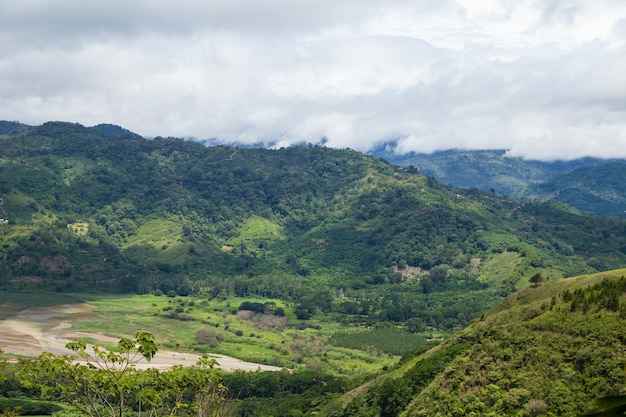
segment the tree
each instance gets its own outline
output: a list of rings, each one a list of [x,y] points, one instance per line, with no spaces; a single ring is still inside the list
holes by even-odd
[[[380,385],[377,395],[376,402],[381,408],[380,417],[387,417],[398,416],[405,408],[409,402],[413,393],[411,387],[401,378],[394,379],[390,378]]]
[[[65,401],[90,417],[121,417],[130,412],[140,415],[173,415],[185,408],[200,416],[222,416],[226,408],[225,389],[218,381],[218,375],[213,369],[216,362],[203,357],[195,366],[187,367],[177,366],[168,371],[160,371],[155,368],[140,370],[135,367],[140,358],[151,360],[158,350],[152,334],[139,331],[134,339],[123,338],[118,342],[116,352],[106,350],[96,346],[89,350],[84,342],[71,342],[66,345],[76,356],[54,354],[45,352],[37,360],[20,360],[18,374],[23,385],[27,388],[39,389],[45,397]]]
[[[541,273],[535,273],[529,280],[533,285],[535,287],[539,286],[544,280],[544,278]]]

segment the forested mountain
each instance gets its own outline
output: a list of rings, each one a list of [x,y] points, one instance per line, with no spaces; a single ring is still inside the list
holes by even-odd
[[[512,294],[497,307],[474,322],[465,330],[425,353],[423,348],[406,355],[397,369],[343,396],[345,408],[337,409],[337,403],[328,408],[326,415],[339,416],[527,416],[578,416],[593,409],[592,399],[624,393],[625,383],[623,369],[626,358],[624,346],[626,304],[623,299],[626,292],[625,269],[610,272],[551,282]],[[624,397],[611,403],[617,405],[625,401]],[[614,414],[592,414],[597,415],[622,415],[621,411]]]
[[[610,160],[593,158],[584,158],[567,161],[539,161],[507,156],[505,150],[452,150],[423,154],[410,153],[403,155],[397,155],[381,147],[371,153],[401,166],[416,168],[419,172],[433,177],[443,183],[462,188],[477,188],[483,190],[494,190],[497,194],[565,203],[579,210],[602,215],[625,217],[626,206],[623,199],[624,181],[626,170],[626,161],[617,159]]]
[[[31,126],[20,123],[16,121],[4,121],[0,120],[0,135],[5,135],[15,133],[19,133],[29,129]]]
[[[0,137],[0,288],[46,290],[61,292],[131,292],[169,299],[156,315],[176,313],[173,298],[180,296],[178,309],[192,320],[190,294],[202,302],[217,300],[232,309],[213,312],[224,315],[223,336],[243,338],[243,331],[229,335],[225,322],[241,312],[264,315],[268,305],[290,318],[292,329],[302,332],[288,349],[279,342],[266,346],[268,352],[294,351],[305,345],[320,348],[322,341],[339,350],[360,350],[393,359],[408,349],[396,369],[383,368],[365,385],[342,395],[357,381],[333,376],[323,360],[310,364],[327,373],[231,374],[222,381],[241,396],[237,405],[252,415],[396,416],[439,415],[572,415],[587,410],[592,397],[623,392],[623,345],[626,283],[623,270],[604,272],[626,266],[626,219],[581,213],[561,204],[519,200],[476,189],[456,189],[410,169],[347,149],[306,146],[270,150],[221,146],[207,147],[193,141],[158,137],[149,141],[117,125],[84,126],[56,121],[33,127],[7,124]],[[320,324],[333,322],[347,327],[322,335]],[[205,310],[202,325],[213,324]],[[427,339],[441,342],[435,348]],[[251,334],[246,339],[262,342]]]
[[[591,167],[579,168],[567,173],[557,175],[543,182],[530,186],[524,193],[529,197],[545,200],[559,201],[583,211],[603,215],[621,217],[626,217],[626,162],[613,162]]]
[[[0,208],[1,226],[0,283],[3,287],[30,287],[70,291],[89,289],[141,292],[187,290],[195,285],[210,287],[214,294],[259,295],[298,301],[302,318],[321,310],[351,315],[355,321],[393,321],[423,331],[429,328],[448,331],[463,326],[512,291],[527,286],[529,277],[538,272],[551,279],[620,267],[626,264],[626,221],[576,213],[555,205],[509,201],[488,192],[453,189],[424,176],[359,153],[314,146],[274,150],[213,147],[173,138],[146,140],[121,128],[84,127],[76,124],[53,122],[0,137]]]

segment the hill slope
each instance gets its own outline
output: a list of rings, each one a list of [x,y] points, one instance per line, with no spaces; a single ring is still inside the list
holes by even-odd
[[[439,346],[409,362],[382,382],[368,389],[351,401],[343,412],[331,415],[354,416],[396,415],[411,416],[504,416],[542,415],[549,416],[575,416],[589,409],[591,400],[597,397],[624,393],[625,383],[623,368],[626,357],[624,346],[626,303],[623,298],[626,293],[625,269],[550,282],[535,288],[529,288],[512,295],[483,317]]]
[[[578,168],[598,166],[611,161],[594,158],[584,158],[568,161],[550,161],[528,160],[518,157],[511,157],[507,155],[505,150],[447,150],[429,154],[411,153],[403,155],[397,155],[391,152],[378,151],[372,154],[384,158],[395,164],[407,167],[413,165],[419,172],[433,177],[443,183],[463,188],[477,188],[483,190],[493,189],[498,195],[522,196],[526,187],[548,180],[556,175],[570,172]]]
[[[355,323],[392,322],[418,332],[448,332],[461,327],[511,292],[528,285],[528,278],[539,271],[550,279],[605,270],[626,265],[626,221],[579,214],[555,205],[524,203],[496,198],[493,194],[476,190],[459,190],[354,151],[307,147],[274,150],[203,146],[197,143],[173,138],[145,139],[112,125],[89,128],[75,124],[55,122],[0,137],[0,228],[0,287],[30,287],[68,291],[92,289],[133,292],[209,290],[212,296],[271,296],[293,301],[301,318],[322,312],[337,312]]]

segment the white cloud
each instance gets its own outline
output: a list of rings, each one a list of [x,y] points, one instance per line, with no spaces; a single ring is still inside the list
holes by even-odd
[[[67,120],[89,125],[105,122],[117,123],[146,136],[190,136],[251,143],[262,141],[279,145],[326,140],[327,145],[365,150],[382,141],[398,139],[402,151],[431,151],[450,148],[507,148],[513,154],[536,158],[570,158],[588,155],[626,157],[626,45],[626,3],[611,0],[587,1],[438,0],[341,1],[233,0],[123,1],[31,0],[26,2],[0,1],[0,118],[37,124],[50,120]]]

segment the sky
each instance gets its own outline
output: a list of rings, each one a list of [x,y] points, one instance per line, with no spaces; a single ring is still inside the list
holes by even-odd
[[[262,143],[276,148],[302,142],[365,151],[388,142],[396,143],[395,153],[428,152],[449,149],[507,149],[510,156],[547,160],[584,157],[626,157],[626,2],[622,0],[333,0],[89,0],[0,0],[0,120],[13,120],[35,125],[54,120],[74,122],[89,126],[101,123],[114,123],[146,137],[162,136],[216,138],[225,143]]]

